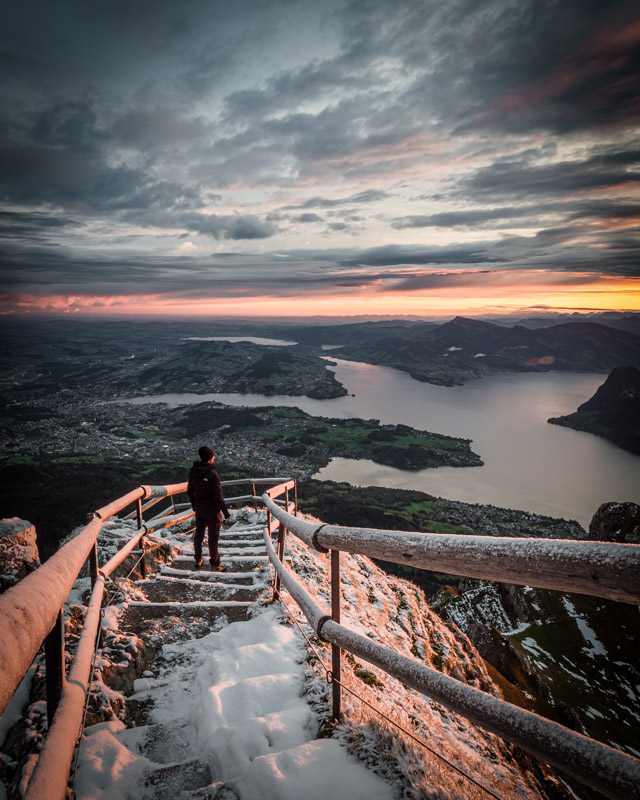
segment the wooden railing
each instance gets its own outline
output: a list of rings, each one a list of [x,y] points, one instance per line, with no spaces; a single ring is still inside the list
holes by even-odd
[[[344,650],[375,665],[404,684],[428,696],[485,729],[518,746],[566,774],[616,800],[640,799],[640,760],[488,694],[378,644],[340,625],[340,552],[356,553],[392,562],[460,575],[586,594],[634,604],[640,603],[640,545],[622,545],[609,543],[542,539],[520,539],[375,530],[307,523],[273,501],[283,494],[285,487],[275,487],[260,497],[269,513],[264,537],[267,551],[277,573],[276,593],[282,584],[302,610],[317,638],[331,644],[334,717],[340,718],[340,650]],[[323,609],[283,563],[286,531],[291,532],[313,550],[330,554],[332,610]],[[271,535],[278,531],[277,553],[273,546]]]
[[[340,654],[343,649],[375,665],[404,683],[613,799],[632,800],[640,798],[640,760],[503,701],[378,644],[340,625],[340,551],[347,552],[454,574],[593,595],[628,603],[640,603],[640,546],[564,540],[519,539],[374,530],[308,523],[297,516],[296,481],[277,478],[223,481],[223,486],[251,485],[252,494],[227,498],[227,504],[253,502],[266,508],[265,546],[276,571],[274,594],[278,597],[283,585],[302,610],[318,638],[331,644],[334,716],[340,717]],[[166,486],[143,486],[97,510],[83,530],[37,570],[0,596],[0,714],[4,709],[44,642],[46,655],[49,731],[24,799],[64,798],[90,677],[90,668],[100,624],[100,611],[106,578],[139,546],[144,550],[145,534],[183,521],[194,515],[188,503],[176,505],[173,498],[187,489],[185,483]],[[283,562],[287,530],[317,552],[330,553],[332,610],[323,609]],[[73,584],[88,558],[93,588],[81,636],[68,679],[64,677],[64,630],[61,610]],[[138,520],[135,534],[103,567],[98,564],[97,541],[104,520],[134,505],[134,510],[125,516]],[[142,515],[166,497],[171,505],[146,522]],[[278,484],[258,497],[257,485]],[[278,533],[275,549],[271,535]]]
[[[182,522],[194,516],[189,502],[176,506],[174,496],[186,492],[187,482],[164,486],[141,486],[91,514],[88,524],[41,566],[0,596],[0,714],[2,714],[42,646],[45,652],[48,728],[47,737],[25,795],[25,800],[57,800],[65,797],[71,762],[82,721],[83,710],[87,694],[91,664],[100,625],[102,600],[106,580],[137,546],[144,550],[144,537],[151,532]],[[65,673],[63,606],[71,589],[88,559],[92,591],[75,655],[67,679]],[[136,533],[105,565],[98,565],[97,541],[104,521],[133,505],[135,510],[126,516],[137,519]],[[287,482],[286,478],[248,479],[221,481],[224,487],[247,485],[253,493],[226,499],[227,504],[244,503],[256,496],[256,486]],[[168,498],[171,504],[150,520],[144,521],[143,512],[164,499]],[[145,576],[145,557],[140,560],[141,572]]]

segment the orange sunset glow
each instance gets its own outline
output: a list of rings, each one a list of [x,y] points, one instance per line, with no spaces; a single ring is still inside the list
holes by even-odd
[[[510,314],[532,306],[565,311],[590,311],[613,310],[633,312],[640,311],[640,279],[595,278],[585,275],[564,291],[557,284],[544,282],[545,276],[518,274],[501,275],[492,285],[484,285],[480,280],[472,291],[468,285],[399,292],[367,287],[352,290],[334,291],[331,295],[283,297],[272,295],[214,298],[183,299],[159,294],[103,296],[56,295],[46,296],[23,295],[12,302],[11,308],[3,311],[4,315],[51,313],[110,316],[217,316],[264,317],[316,315],[352,316],[356,315],[417,316],[436,318],[454,315]]]

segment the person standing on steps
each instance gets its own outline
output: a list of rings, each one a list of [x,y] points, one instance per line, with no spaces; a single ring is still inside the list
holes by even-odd
[[[213,464],[215,457],[213,450],[208,447],[204,446],[199,448],[198,453],[200,460],[194,462],[188,475],[187,493],[192,507],[195,512],[195,524],[194,546],[195,568],[199,569],[203,562],[202,547],[205,534],[208,530],[208,543],[210,559],[212,569],[222,572],[226,570],[226,566],[220,564],[220,555],[218,549],[218,543],[223,513],[227,520],[230,516],[225,502],[219,476],[215,470]]]

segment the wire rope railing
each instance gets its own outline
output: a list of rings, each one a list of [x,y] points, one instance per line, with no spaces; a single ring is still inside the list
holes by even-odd
[[[281,590],[277,590],[277,596],[287,615],[296,626],[312,651],[316,656],[324,671],[326,680],[329,685],[338,685],[342,691],[346,691],[388,723],[400,731],[452,769],[462,777],[496,800],[503,800],[500,796],[455,765],[443,755],[434,749],[408,729],[401,725],[349,687],[339,678],[335,677],[332,671],[324,662],[323,657],[300,623],[299,617],[293,612],[288,604],[284,599]],[[275,589],[275,579],[272,579],[271,584]]]

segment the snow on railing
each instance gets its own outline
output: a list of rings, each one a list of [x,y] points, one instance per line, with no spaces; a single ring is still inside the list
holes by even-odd
[[[187,482],[164,486],[141,486],[93,512],[87,525],[40,567],[0,596],[0,715],[3,712],[40,649],[44,643],[47,680],[47,708],[49,731],[25,795],[25,800],[57,799],[65,797],[70,765],[81,724],[90,676],[90,666],[100,624],[100,610],[106,578],[128,557],[137,545],[143,545],[145,534],[186,520],[194,515],[189,504],[174,504],[173,497],[186,491]],[[64,673],[64,625],[62,609],[72,587],[88,558],[90,568],[92,592],[75,656],[67,680]],[[104,521],[135,503],[137,508],[127,518],[137,518],[137,530],[130,540],[102,568],[98,565],[97,542]],[[286,482],[288,478],[258,479],[249,478],[222,482],[222,486],[251,485],[252,495],[226,498],[226,503],[242,502],[255,496],[257,486]],[[143,511],[167,497],[172,504],[150,520],[143,521]],[[144,554],[140,561],[142,575],[146,575]],[[151,502],[142,505],[146,498]]]
[[[452,574],[591,595],[628,603],[640,604],[640,545],[588,541],[494,537],[471,535],[422,533],[308,524],[288,514],[275,504],[271,495],[265,494],[262,499],[267,509],[306,544],[321,552],[335,550],[360,554],[386,561]]]
[[[640,799],[640,760],[486,693],[376,643],[340,625],[340,589],[339,552],[359,553],[389,561],[470,576],[583,593],[631,602],[639,602],[640,546],[546,540],[496,539],[477,536],[405,533],[313,524],[291,515],[274,502],[280,487],[275,487],[260,498],[269,512],[264,536],[268,554],[276,572],[275,595],[282,583],[300,607],[318,638],[332,645],[331,681],[334,689],[334,717],[340,718],[340,649],[359,657],[487,730],[512,743],[614,800]],[[331,612],[321,608],[283,563],[286,530],[292,532],[310,548],[331,554]],[[270,536],[278,528],[278,553],[274,550]],[[612,590],[616,574],[624,586],[618,591]],[[501,563],[506,558],[515,559],[515,564]],[[272,523],[272,514],[280,523]]]

